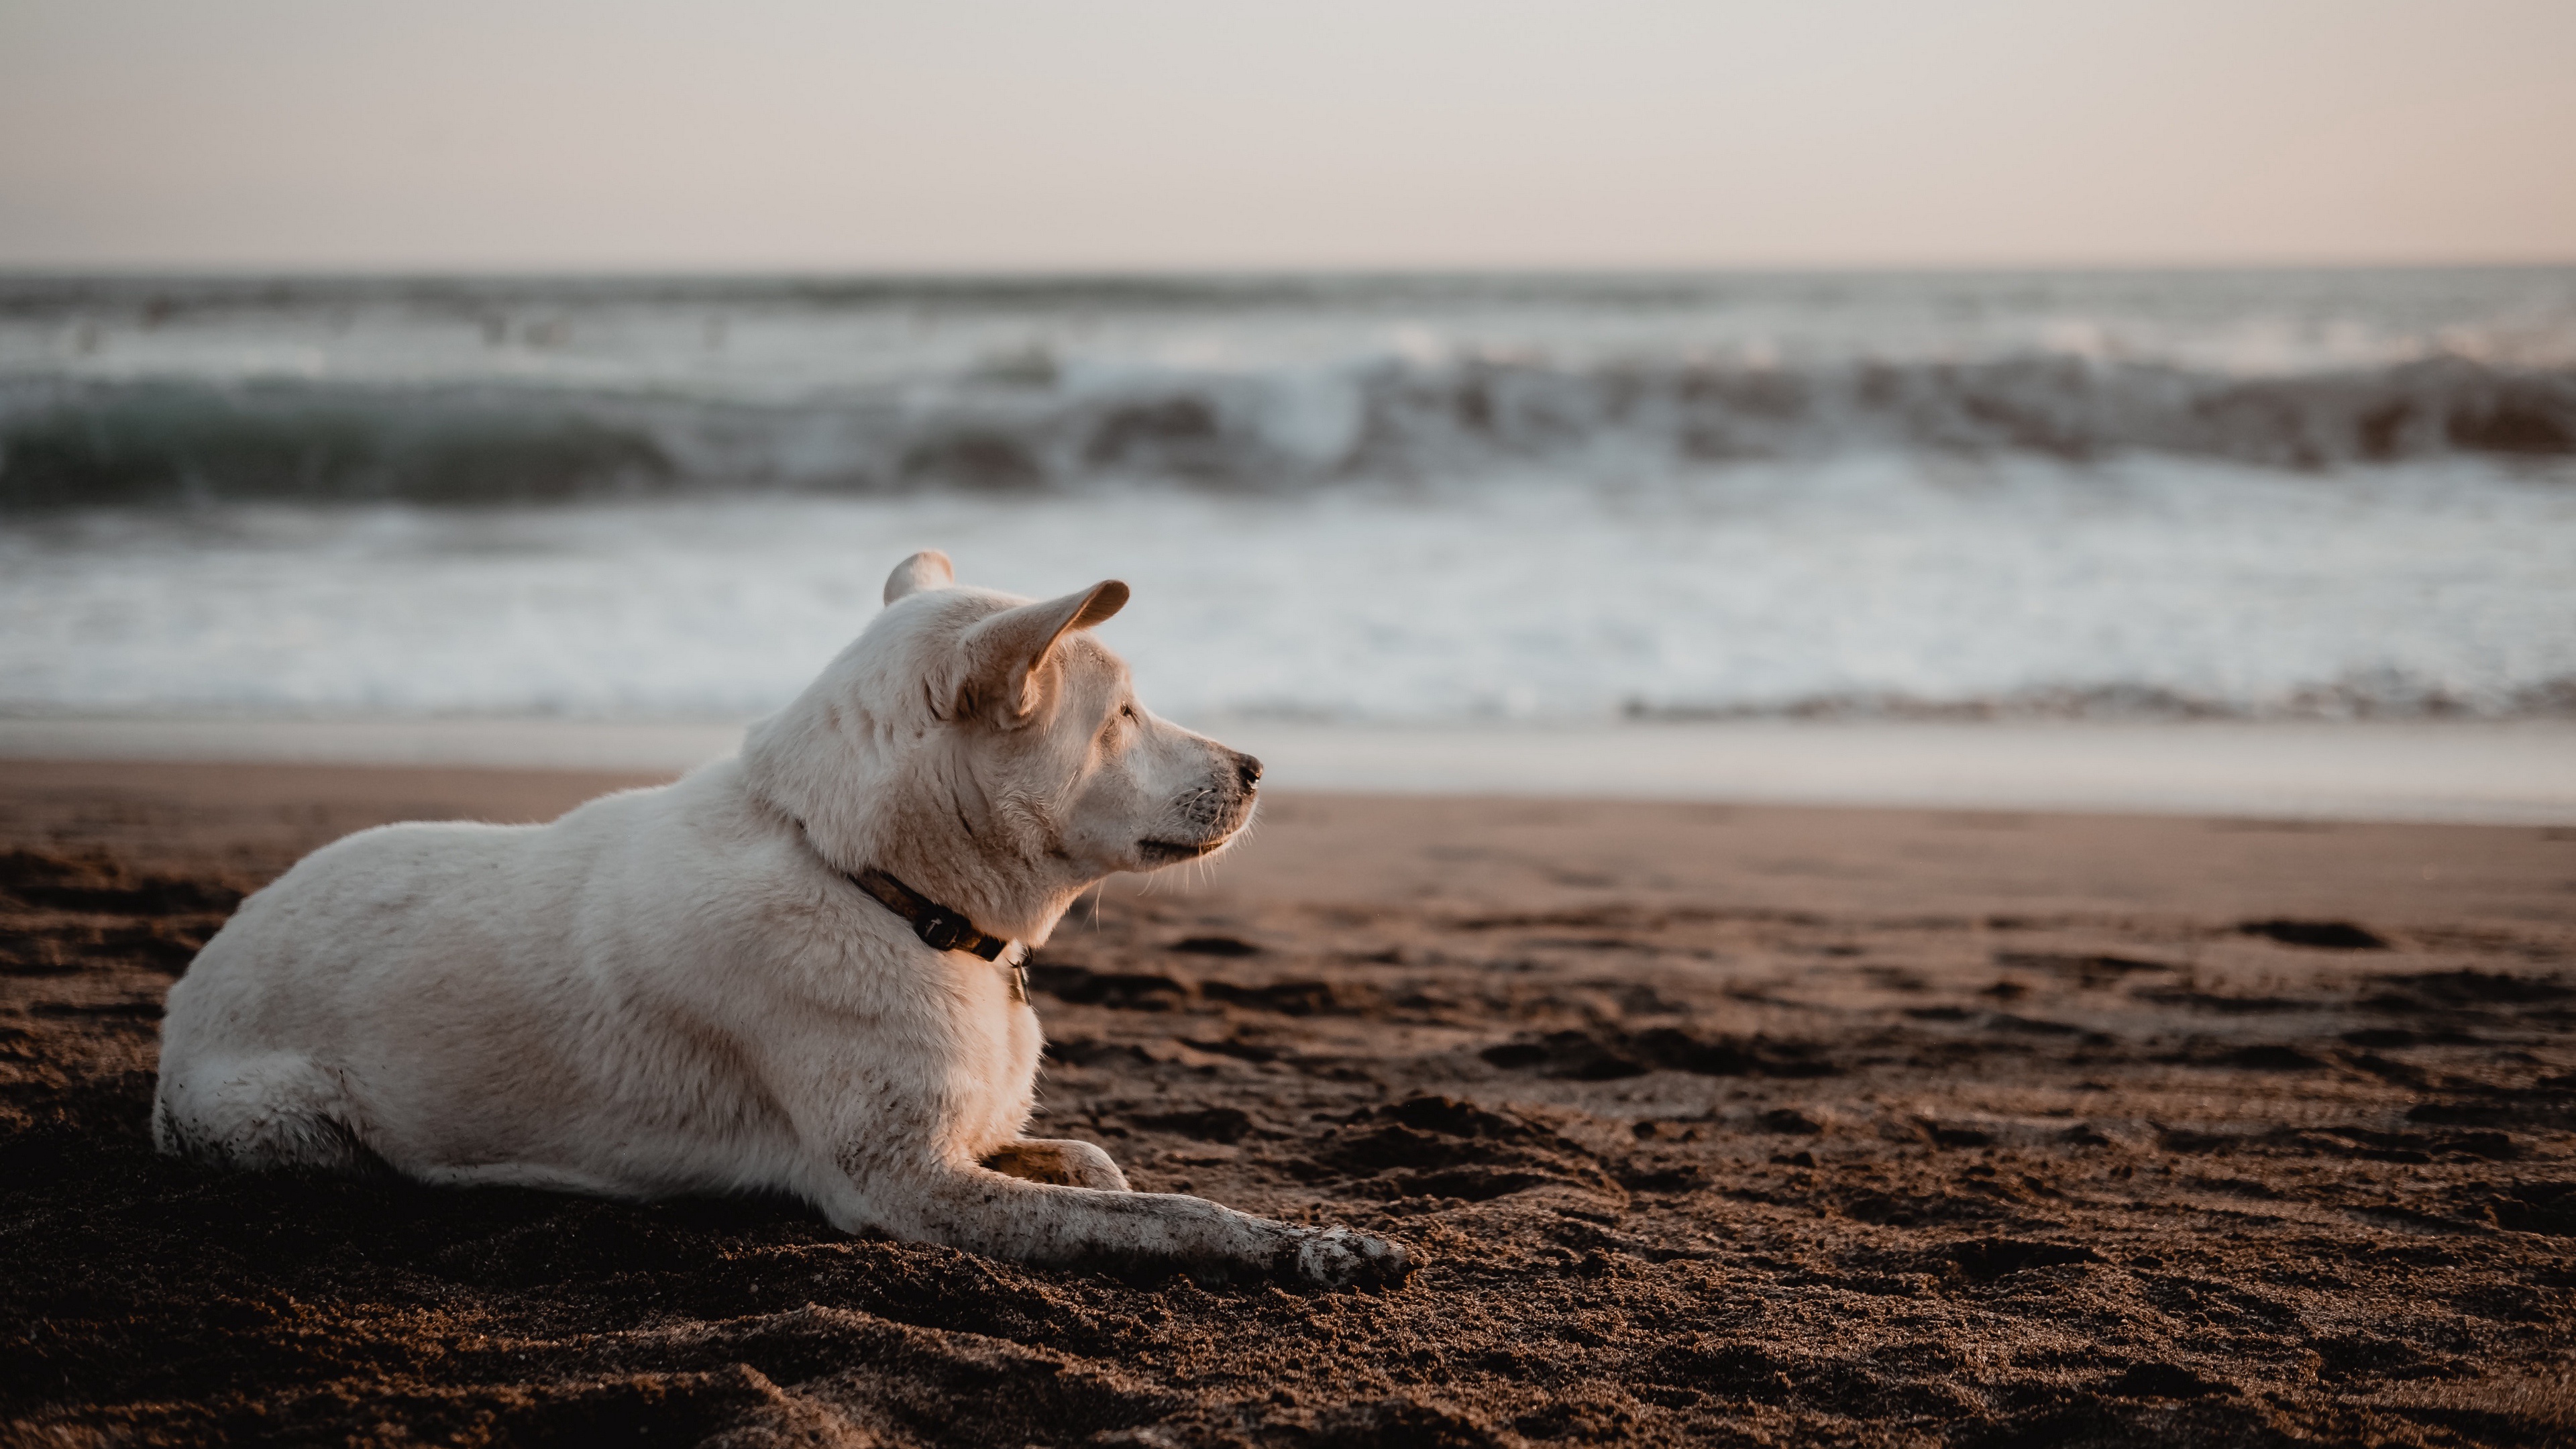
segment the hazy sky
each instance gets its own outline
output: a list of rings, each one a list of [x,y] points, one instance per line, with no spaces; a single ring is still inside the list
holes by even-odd
[[[934,0],[898,7],[853,0],[601,0],[0,0],[0,266],[811,269],[1469,267],[2576,260],[2576,0],[1779,0],[1771,4],[1375,0]]]

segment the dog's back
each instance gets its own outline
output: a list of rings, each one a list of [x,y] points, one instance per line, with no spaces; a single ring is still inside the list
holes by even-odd
[[[635,1074],[657,1077],[645,1090],[668,1091],[698,1063],[655,1060],[707,1049],[706,1042],[649,1020],[659,995],[677,985],[646,972],[602,977],[598,961],[650,962],[653,949],[621,950],[621,937],[668,939],[705,912],[692,887],[720,891],[727,872],[705,855],[704,826],[691,812],[722,796],[721,779],[694,778],[677,786],[606,796],[546,826],[405,823],[361,832],[318,851],[250,900],[203,951],[168,998],[154,1133],[163,1148],[253,1168],[349,1166],[372,1157],[429,1180],[498,1180],[612,1193],[733,1185],[680,1162],[620,1161],[622,1140],[600,1140],[581,1104],[636,1093]]]

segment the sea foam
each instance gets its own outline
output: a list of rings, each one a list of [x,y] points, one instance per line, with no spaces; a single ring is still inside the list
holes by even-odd
[[[1474,278],[765,282],[7,281],[0,304],[0,709],[538,713],[730,718],[775,707],[867,618],[883,569],[913,547],[948,547],[969,579],[1033,593],[1125,576],[1139,603],[1109,628],[1159,705],[1181,716],[1386,721],[1835,716],[2559,714],[2576,698],[2576,271],[1934,277]]]

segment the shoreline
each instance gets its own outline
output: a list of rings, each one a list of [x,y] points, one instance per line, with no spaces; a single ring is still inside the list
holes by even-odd
[[[1529,912],[1597,910],[1606,900],[1650,911],[1708,908],[1851,918],[1997,921],[2064,916],[2189,919],[2348,918],[2383,925],[2474,924],[2515,929],[2569,923],[2570,828],[2544,824],[2270,819],[2233,815],[1484,795],[1437,796],[1270,788],[1247,836],[1206,864],[1109,879],[1099,897],[1113,904],[1212,912],[1449,906],[1477,913],[1502,900]],[[288,762],[0,760],[0,837],[86,841],[110,853],[267,878],[334,838],[386,822],[443,819],[539,824],[608,792],[668,782],[674,771]],[[1063,927],[1077,935],[1085,905]]]
[[[1208,722],[1203,730],[1264,759],[1277,786],[1294,791],[1463,798],[1498,797],[2514,825],[2576,825],[2576,720],[2095,722],[1800,721],[1636,722],[1596,725],[1347,726],[1240,719]],[[529,718],[0,716],[0,760],[203,762],[676,773],[737,748],[742,721],[606,721]]]

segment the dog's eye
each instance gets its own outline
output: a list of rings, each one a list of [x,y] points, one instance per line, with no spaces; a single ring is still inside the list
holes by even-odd
[[[1120,717],[1132,723],[1138,722],[1139,718],[1135,709],[1132,705],[1122,705],[1119,712]]]

